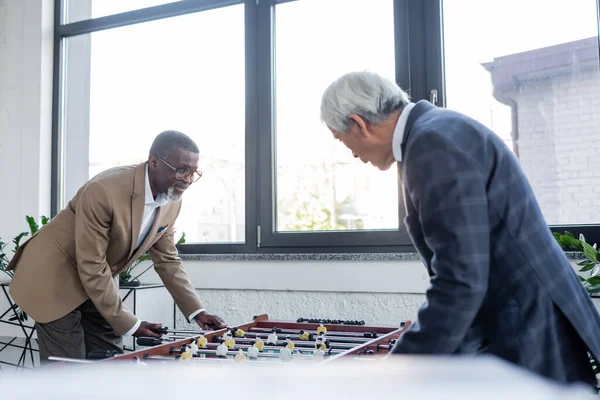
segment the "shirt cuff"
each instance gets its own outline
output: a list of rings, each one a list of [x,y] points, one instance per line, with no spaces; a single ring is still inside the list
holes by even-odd
[[[188,321],[192,321],[196,315],[197,316],[200,313],[204,311],[207,311],[203,308],[201,309],[200,309],[194,312],[188,317]]]
[[[139,318],[136,323],[134,325],[129,331],[124,334],[124,336],[130,336],[134,334],[132,333],[135,333],[141,324],[142,321]]]

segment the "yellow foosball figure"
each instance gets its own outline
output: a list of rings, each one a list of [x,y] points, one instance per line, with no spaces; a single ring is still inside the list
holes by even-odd
[[[264,342],[261,338],[260,335],[257,335],[255,339],[255,341],[254,346],[260,351],[262,351],[263,350]]]
[[[234,337],[243,338],[245,333],[242,329],[236,327],[232,329]]]
[[[315,345],[315,349],[318,350],[324,351],[328,348],[327,347],[323,339],[324,338],[320,336],[316,338]]]
[[[193,356],[193,352],[192,352],[190,347],[186,345],[184,350],[180,357],[179,361],[185,361],[191,359]]]
[[[285,347],[289,349],[289,350],[293,350],[295,346],[295,345],[291,340],[289,336],[287,336],[286,339],[286,343]]]
[[[238,355],[237,353],[234,357],[234,360],[240,362],[238,361],[242,361],[246,360],[246,355],[242,349],[240,348],[238,351]]]
[[[234,347],[235,343],[235,341],[232,336],[231,333],[232,332],[226,332],[223,336],[225,346],[230,350]]]
[[[196,343],[199,349],[200,348],[206,348],[208,340],[205,338],[203,334],[199,334],[201,335],[197,338]]]
[[[304,341],[308,341],[310,339],[310,335],[309,333],[304,331],[305,330],[300,330],[299,335],[300,339]]]
[[[326,334],[327,330],[327,329],[321,322],[320,326],[316,329],[318,335],[325,334]]]

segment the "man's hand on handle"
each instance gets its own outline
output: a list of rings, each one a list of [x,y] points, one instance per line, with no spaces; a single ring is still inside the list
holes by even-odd
[[[218,316],[211,314],[209,314],[203,311],[196,315],[194,319],[202,330],[216,330],[221,329],[226,327],[225,322]]]
[[[163,335],[162,334],[156,333],[151,329],[157,329],[162,328],[162,324],[152,323],[143,320],[137,330],[133,333],[133,336],[138,337],[152,337],[159,338]]]

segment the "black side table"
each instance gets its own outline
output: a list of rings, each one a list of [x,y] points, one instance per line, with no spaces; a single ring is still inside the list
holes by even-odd
[[[35,331],[35,325],[31,326],[27,325],[18,318],[17,312],[18,308],[10,296],[8,290],[10,282],[5,281],[0,283],[3,292],[8,304],[8,308],[0,314],[0,324],[7,324],[16,327],[16,331],[21,331],[22,335],[12,337],[6,342],[0,340],[0,353],[10,348],[18,348],[22,350],[18,361],[15,363],[4,361],[0,361],[0,364],[10,365],[15,367],[15,369],[22,368],[30,368],[25,366],[28,355],[31,360],[31,368],[35,367],[35,361],[34,352],[39,352],[38,348],[34,348],[32,344],[35,339],[36,345],[38,340],[33,338]],[[20,339],[24,339],[24,345],[17,344]],[[0,336],[3,336],[0,331]]]

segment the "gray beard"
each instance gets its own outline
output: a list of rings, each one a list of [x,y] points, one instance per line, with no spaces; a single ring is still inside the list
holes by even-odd
[[[169,200],[176,201],[180,199],[182,195],[178,194],[174,194],[174,185],[173,185],[168,189],[167,194],[167,196]]]

